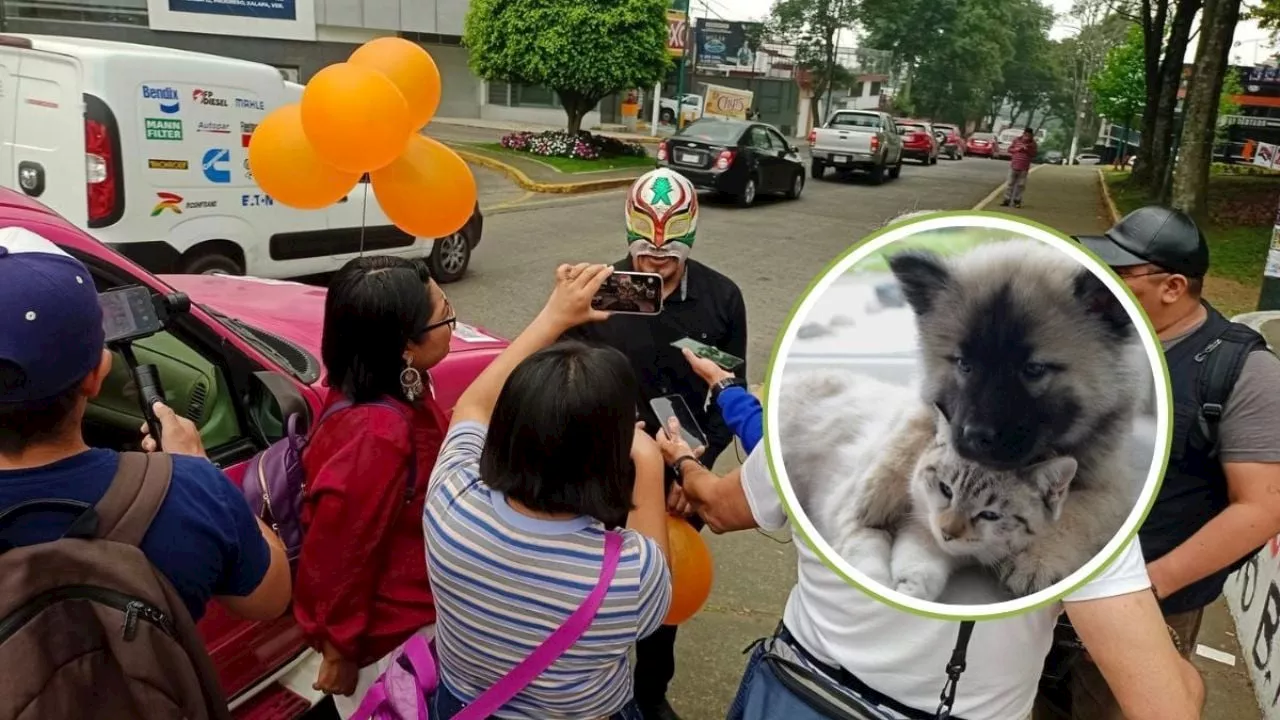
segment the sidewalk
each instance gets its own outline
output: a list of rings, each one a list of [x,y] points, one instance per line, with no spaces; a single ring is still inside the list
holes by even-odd
[[[983,209],[1017,216],[1046,225],[1069,235],[1100,234],[1112,225],[1111,214],[1102,195],[1096,166],[1038,166],[1027,182],[1021,209],[1000,206],[1004,190]],[[1260,720],[1262,716],[1248,671],[1248,655],[1243,651],[1237,638],[1237,629],[1224,601],[1220,599],[1206,609],[1193,663],[1203,676],[1207,695],[1203,716],[1203,720]]]

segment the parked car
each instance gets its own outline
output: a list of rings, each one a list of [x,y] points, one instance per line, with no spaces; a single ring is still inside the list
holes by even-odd
[[[85,38],[0,34],[0,78],[5,78],[0,101],[0,184],[39,200],[83,230],[154,273],[221,273],[283,278],[329,273],[363,252],[428,258],[441,283],[461,278],[480,239],[478,217],[456,234],[442,239],[414,237],[392,225],[365,180],[324,210],[300,211],[275,202],[257,186],[248,167],[247,146],[259,122],[274,109],[299,100],[304,86],[283,80],[277,68],[261,63],[166,48]]]
[[[879,111],[840,110],[833,113],[824,125],[811,131],[808,138],[810,149],[810,174],[813,179],[822,179],[828,166],[839,171],[858,171],[868,173],[873,184],[880,184],[886,176],[896,178],[900,175],[903,159],[903,142],[890,115]]]
[[[896,125],[902,137],[904,157],[916,160],[925,165],[937,164],[939,152],[939,144],[932,127],[929,123],[921,121],[905,119],[896,119]]]
[[[1064,160],[1062,152],[1054,150],[1056,151],[1049,151],[1044,154],[1044,162],[1048,164],[1057,165],[1062,165]]]
[[[1075,156],[1073,164],[1080,165],[1096,165],[1102,163],[1102,159],[1100,155],[1093,153],[1082,153]]]
[[[961,160],[964,155],[964,143],[958,127],[950,124],[934,124],[933,127],[936,137],[938,137],[941,148],[940,152],[951,160]]]
[[[1010,159],[1011,156],[1009,152],[1013,142],[1023,133],[1023,130],[1018,128],[1006,128],[997,135],[993,155],[994,159]]]
[[[293,282],[222,275],[154,275],[99,241],[46,206],[18,192],[0,189],[0,225],[25,227],[44,236],[86,265],[99,291],[138,284],[157,294],[184,293],[191,299],[190,311],[170,317],[163,332],[133,343],[137,361],[157,365],[167,401],[177,413],[197,423],[210,459],[236,483],[243,477],[246,462],[269,443],[282,437],[286,417],[299,412],[304,430],[323,407],[327,391],[319,355],[326,290]],[[216,668],[236,720],[277,720],[297,717],[323,698],[312,687],[320,657],[307,647],[291,613],[269,622],[242,621],[212,601],[198,627]],[[88,445],[123,450],[137,448],[142,420],[133,380],[124,359],[118,352],[100,395],[88,404],[83,427]],[[459,322],[454,334],[450,355],[431,372],[437,400],[448,414],[465,388],[508,345],[504,339]]]
[[[678,104],[681,113],[686,114],[693,112],[696,117],[700,118],[703,111],[703,96],[695,94],[685,94],[682,101],[678,102],[676,98],[664,98],[660,99],[659,119],[662,124],[675,125],[676,114]]]
[[[798,148],[785,139],[779,130],[768,124],[735,120],[704,118],[693,123],[658,145],[657,166],[670,168],[689,179],[696,188],[714,191],[737,199],[738,204],[743,207],[752,206],[760,194],[784,194],[791,199],[799,198],[805,183],[805,167]]]
[[[994,154],[996,139],[994,135],[989,133],[975,133],[966,140],[965,154],[975,156],[991,158]]]

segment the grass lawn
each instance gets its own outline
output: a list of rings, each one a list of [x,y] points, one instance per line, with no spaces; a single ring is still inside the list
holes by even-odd
[[[1206,283],[1205,297],[1228,316],[1256,309],[1264,266],[1280,197],[1280,178],[1260,176],[1215,175],[1210,178],[1208,222],[1201,227],[1210,245],[1211,271]],[[1146,204],[1146,196],[1130,184],[1128,172],[1105,171],[1104,175],[1116,206],[1121,215]]]
[[[476,146],[491,153],[516,157],[549,165],[561,172],[567,174],[654,166],[655,162],[653,157],[640,157],[626,156],[593,160],[537,155],[525,152],[511,150],[503,147],[498,143],[481,143]]]

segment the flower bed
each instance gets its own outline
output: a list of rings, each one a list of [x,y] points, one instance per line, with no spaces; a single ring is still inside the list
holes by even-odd
[[[636,143],[625,142],[614,138],[582,131],[576,137],[566,131],[558,130],[535,133],[526,131],[511,133],[502,137],[500,143],[502,147],[511,150],[547,157],[561,157],[585,160],[594,160],[618,157],[645,157],[647,153],[644,147]]]

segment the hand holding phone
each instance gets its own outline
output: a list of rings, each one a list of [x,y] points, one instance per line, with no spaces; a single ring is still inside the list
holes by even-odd
[[[592,309],[618,314],[651,315],[661,314],[662,306],[662,278],[659,274],[622,271],[614,271],[595,294],[592,299]]]
[[[679,423],[681,438],[690,448],[695,450],[700,447],[705,448],[707,444],[706,437],[700,428],[687,404],[680,395],[669,395],[650,400],[650,404],[661,426],[663,433],[667,433],[670,419],[674,417]]]
[[[672,342],[672,346],[682,349],[688,349],[697,356],[711,361],[725,370],[732,372],[744,364],[744,360],[714,347],[690,338],[685,338]]]

